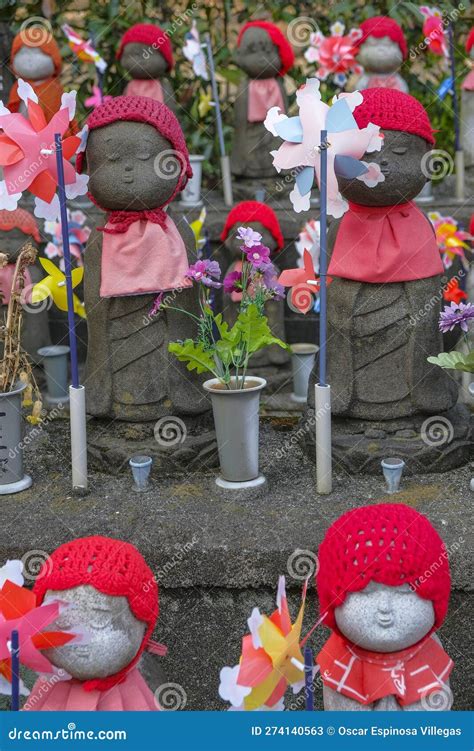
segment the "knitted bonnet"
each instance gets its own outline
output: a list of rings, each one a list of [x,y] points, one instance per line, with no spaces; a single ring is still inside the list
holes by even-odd
[[[33,237],[35,241],[39,243],[41,239],[37,223],[35,217],[28,211],[22,208],[18,208],[12,211],[4,210],[0,210],[0,231],[8,231],[14,229],[20,229],[25,235],[29,235]]]
[[[474,26],[470,31],[466,41],[465,48],[468,55],[471,51],[471,50],[474,45]]]
[[[252,21],[244,24],[239,33],[237,40],[237,47],[240,46],[244,33],[250,28],[257,27],[266,31],[271,40],[278,50],[281,63],[281,67],[278,75],[283,77],[294,64],[294,54],[293,49],[280,29],[275,24],[265,21]]]
[[[116,56],[119,61],[121,59],[125,46],[130,43],[137,43],[149,46],[152,50],[159,51],[168,64],[168,70],[172,69],[174,65],[171,43],[169,37],[158,25],[148,24],[136,24],[127,30],[121,39],[118,51]]]
[[[54,75],[58,76],[62,68],[62,60],[60,51],[58,46],[52,35],[45,35],[45,40],[41,42],[34,38],[34,27],[31,28],[30,35],[21,30],[13,39],[11,50],[11,66],[14,71],[14,58],[22,47],[38,48],[53,60],[55,71]],[[41,35],[40,29],[38,32]]]
[[[363,102],[354,109],[353,115],[359,127],[364,128],[370,123],[377,125],[383,130],[391,130],[404,132],[419,136],[429,143],[434,144],[433,130],[427,113],[422,104],[412,96],[395,89],[376,87],[362,90]]]
[[[92,536],[73,540],[62,545],[52,553],[42,566],[33,588],[39,604],[43,601],[47,590],[65,590],[83,585],[90,585],[103,594],[126,597],[131,611],[138,620],[144,622],[147,626],[139,651],[127,667],[116,674],[103,679],[97,679],[84,682],[83,686],[86,691],[97,690],[106,690],[123,681],[132,667],[136,664],[150,639],[157,620],[159,611],[158,596],[158,589],[153,573],[142,556],[132,544],[115,539],[99,536]]]
[[[366,41],[369,36],[377,38],[389,37],[394,42],[398,44],[402,53],[404,59],[406,59],[408,54],[407,43],[402,29],[396,21],[386,16],[374,16],[362,22],[359,27],[362,32],[362,37],[356,41],[356,46],[359,47]]]
[[[268,205],[255,201],[243,201],[234,206],[228,215],[222,232],[220,238],[224,242],[232,229],[237,224],[244,225],[248,223],[257,222],[261,224],[271,233],[277,244],[277,249],[281,250],[284,245],[283,237],[277,217],[274,211]]]
[[[339,634],[333,611],[342,604],[348,594],[362,590],[371,580],[391,587],[409,583],[420,597],[432,601],[435,614],[434,630],[438,629],[444,620],[447,611],[450,591],[450,572],[446,548],[439,535],[427,518],[415,510],[403,504],[377,504],[351,510],[337,519],[328,530],[320,546],[318,555],[319,565],[317,576],[317,586],[321,613],[327,612],[324,623]]]

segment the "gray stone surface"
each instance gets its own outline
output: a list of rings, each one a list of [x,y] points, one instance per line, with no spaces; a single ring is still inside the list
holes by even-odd
[[[120,60],[120,64],[132,79],[144,80],[149,79],[159,80],[162,87],[164,98],[164,103],[175,112],[176,110],[176,102],[172,85],[166,75],[168,71],[168,63],[158,49],[155,49],[152,45],[135,42],[130,42],[125,46]]]
[[[365,69],[354,85],[354,90],[359,90],[376,86],[382,86],[385,78],[389,88],[394,88],[392,81],[396,80],[396,88],[408,93],[408,85],[398,72],[403,62],[403,55],[399,45],[388,36],[380,37],[369,36],[360,46],[357,61]]]
[[[152,491],[142,494],[134,494],[128,469],[116,477],[104,472],[90,471],[90,493],[82,498],[73,496],[70,489],[69,426],[66,420],[51,421],[26,450],[26,469],[34,479],[32,488],[18,495],[3,498],[0,537],[0,559],[20,557],[30,550],[50,552],[67,539],[94,533],[126,539],[137,546],[155,573],[160,589],[161,612],[155,637],[169,646],[169,657],[152,659],[163,669],[167,680],[182,685],[188,697],[187,709],[223,709],[217,695],[220,668],[237,662],[247,619],[255,605],[270,613],[274,603],[278,574],[287,574],[291,611],[296,612],[303,577],[312,571],[315,553],[329,525],[348,508],[387,501],[382,475],[354,477],[336,463],[333,495],[324,498],[315,493],[314,465],[299,449],[296,419],[263,419],[261,429],[261,468],[268,480],[266,487],[244,495],[219,491],[214,483],[215,471],[204,462],[194,470],[175,470],[171,477],[152,469]],[[473,708],[471,620],[469,614],[474,580],[473,495],[468,486],[474,467],[467,467],[444,474],[404,477],[401,492],[389,500],[406,503],[427,514],[449,547],[453,581],[453,595],[448,617],[439,634],[445,648],[456,662],[452,683],[456,709]],[[316,594],[312,584],[308,595],[305,629],[313,624],[317,616]],[[310,644],[318,651],[329,632],[319,628]],[[317,699],[321,707],[321,688],[318,684]]]
[[[468,170],[471,183],[474,179],[474,91],[465,89],[461,89],[461,94],[461,146],[464,152],[465,167]],[[474,64],[474,47],[472,47],[469,54],[471,69]]]

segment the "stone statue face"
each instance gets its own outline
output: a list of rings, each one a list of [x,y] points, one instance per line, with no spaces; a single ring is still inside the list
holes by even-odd
[[[46,657],[57,667],[61,668],[77,680],[84,681],[111,676],[125,668],[133,659],[139,650],[146,628],[146,624],[138,620],[131,611],[126,597],[104,595],[88,584],[61,591],[47,590],[46,597],[60,600],[71,604],[47,629],[51,630],[72,631],[79,629],[86,631],[86,637],[83,644],[69,645],[45,650]]]
[[[342,606],[335,608],[335,619],[341,633],[356,646],[371,651],[385,653],[400,651],[418,643],[431,629],[435,620],[434,609],[431,601],[421,598],[408,584],[392,587],[371,581],[362,591],[348,594]]]
[[[369,36],[360,47],[357,59],[367,73],[378,73],[385,74],[395,72],[399,69],[403,61],[403,56],[401,51],[399,45],[387,36],[379,38]]]
[[[430,145],[421,137],[398,131],[385,130],[383,148],[378,152],[367,153],[362,157],[362,161],[379,163],[386,180],[373,187],[369,187],[356,178],[351,180],[338,177],[338,182],[341,193],[346,199],[352,202],[368,206],[386,206],[404,203],[413,199],[422,189],[427,179],[422,170],[422,161],[424,156],[430,149]]]
[[[158,79],[165,75],[168,69],[168,63],[158,49],[154,49],[152,45],[148,45],[132,42],[126,45],[123,51],[120,62],[124,69],[135,79]]]
[[[94,198],[101,207],[107,210],[134,210],[138,211],[157,208],[164,205],[172,195],[179,181],[183,167],[170,142],[166,139],[152,126],[146,123],[121,121],[90,131],[86,151],[87,170],[90,176],[89,189]]]
[[[270,232],[259,222],[249,222],[244,224],[238,223],[233,226],[230,231],[225,243],[226,248],[230,251],[232,260],[240,260],[242,255],[241,247],[243,243],[237,236],[238,227],[242,226],[250,227],[254,230],[262,235],[261,243],[269,248],[272,256],[275,249],[276,251],[277,244]]]
[[[235,53],[236,64],[251,78],[256,78],[263,79],[272,78],[277,76],[281,67],[281,62],[277,47],[273,43],[265,30],[258,27],[250,27],[244,33],[240,44]]]
[[[27,235],[17,228],[14,228],[8,231],[0,231],[0,252],[7,255],[11,263],[15,262],[19,254],[22,247],[29,241],[31,241],[34,247],[36,244],[34,240],[31,236]]]
[[[54,63],[51,57],[45,53],[38,47],[29,47],[23,46],[13,58],[13,67],[17,77],[35,81],[46,79],[54,75],[55,71]]]

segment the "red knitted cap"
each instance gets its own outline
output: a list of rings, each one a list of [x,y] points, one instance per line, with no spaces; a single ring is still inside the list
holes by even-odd
[[[127,30],[121,39],[119,47],[116,56],[119,61],[126,45],[130,43],[137,43],[150,46],[154,50],[159,51],[168,64],[169,71],[174,67],[174,62],[171,42],[167,33],[161,29],[158,25],[148,24],[136,24]]]
[[[90,585],[105,595],[125,596],[135,617],[148,625],[140,649],[129,665],[115,675],[102,679],[91,680],[84,683],[84,690],[106,690],[123,681],[129,671],[138,661],[150,639],[157,620],[159,611],[158,596],[158,588],[153,573],[138,550],[131,543],[100,536],[92,536],[73,540],[62,545],[47,559],[39,573],[33,588],[39,604],[43,601],[47,590],[64,590],[83,585]]]
[[[8,231],[14,229],[20,229],[24,234],[32,236],[38,244],[41,240],[39,229],[35,217],[28,211],[22,208],[18,208],[12,211],[4,210],[0,210],[0,231]]]
[[[427,113],[422,104],[416,99],[410,95],[394,89],[384,88],[369,88],[360,92],[363,97],[363,102],[355,108],[353,115],[360,129],[366,127],[370,122],[379,126],[383,130],[391,130],[405,132],[421,137],[429,143],[434,144],[433,130]]]
[[[385,16],[376,16],[365,20],[361,23],[359,27],[363,34],[361,38],[357,40],[356,45],[358,47],[367,40],[369,36],[377,38],[388,37],[393,41],[398,44],[402,53],[404,59],[406,59],[408,54],[407,43],[402,29],[396,21],[389,17]]]
[[[362,589],[371,581],[391,586],[411,584],[419,596],[432,601],[435,614],[434,630],[440,627],[447,613],[451,584],[447,550],[444,543],[428,519],[417,511],[403,504],[377,504],[351,510],[337,519],[328,530],[319,548],[319,568],[317,576],[317,586],[321,613],[328,612],[324,623],[339,634],[334,615],[335,608],[342,605],[347,595]]]
[[[294,54],[293,49],[280,29],[275,24],[265,21],[252,21],[245,24],[240,31],[237,40],[237,47],[239,47],[244,33],[248,29],[254,27],[258,27],[265,30],[273,43],[278,49],[281,62],[281,67],[278,75],[283,77],[294,64]]]
[[[467,53],[469,54],[471,50],[474,45],[474,27],[473,27],[470,32],[467,38],[465,48]]]
[[[233,226],[237,224],[242,225],[253,222],[259,222],[271,233],[277,244],[277,249],[281,250],[284,245],[283,237],[277,217],[274,211],[268,205],[255,201],[243,201],[232,208],[228,215],[222,232],[220,237],[222,241],[226,240]]]
[[[180,124],[171,110],[164,104],[147,97],[131,96],[119,96],[108,100],[95,108],[88,117],[87,124],[89,131],[120,121],[129,121],[142,122],[152,125],[171,143],[182,165],[181,177],[173,194],[168,201],[169,204],[173,199],[184,187],[188,178],[192,176],[192,170],[190,165],[188,151]],[[76,170],[81,173],[84,165],[84,152],[79,152],[76,158]]]

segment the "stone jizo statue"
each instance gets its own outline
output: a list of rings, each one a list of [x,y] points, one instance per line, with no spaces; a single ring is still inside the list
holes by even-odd
[[[166,104],[172,111],[176,111],[176,103],[172,86],[168,76],[174,65],[173,53],[169,35],[156,25],[148,24],[136,24],[127,30],[121,40],[117,55],[121,65],[131,78],[123,93],[129,96],[146,96]]]

